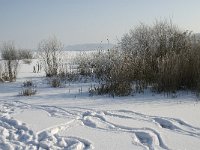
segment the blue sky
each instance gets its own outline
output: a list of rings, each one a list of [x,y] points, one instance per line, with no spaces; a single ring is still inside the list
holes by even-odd
[[[187,29],[196,32],[200,32],[200,0],[0,0],[0,42],[11,40],[15,41],[16,45],[22,48],[31,48],[36,49],[39,41],[54,35],[66,45],[88,43],[100,43],[101,41],[106,42],[107,37],[113,43],[117,43],[118,38],[120,40],[124,33],[128,32],[132,28],[141,22],[149,24],[153,23],[156,19],[171,18],[173,22],[183,29]]]

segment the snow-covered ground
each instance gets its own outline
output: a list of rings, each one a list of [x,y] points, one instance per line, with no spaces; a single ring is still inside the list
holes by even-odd
[[[88,92],[91,83],[76,83],[66,84],[66,87],[60,88],[52,88],[48,85],[43,73],[32,73],[33,66],[23,64],[20,69],[17,81],[12,83],[4,83],[0,84],[0,149],[4,150],[21,149],[33,150],[38,149],[50,149],[54,150],[59,149],[80,150],[85,149],[108,150],[126,150],[155,149],[190,150],[197,150],[200,146],[200,105],[196,100],[195,95],[190,93],[179,93],[176,98],[168,97],[163,95],[150,93],[148,91],[143,94],[137,94],[133,96],[113,98],[108,96],[97,96],[89,97]],[[34,96],[29,97],[17,96],[22,89],[21,84],[27,80],[32,80],[37,86],[38,93]],[[82,92],[80,94],[80,88],[82,88]]]

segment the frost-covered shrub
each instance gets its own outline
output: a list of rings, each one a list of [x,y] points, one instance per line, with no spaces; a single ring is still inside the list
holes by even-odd
[[[39,43],[38,50],[40,52],[39,56],[41,57],[43,63],[44,69],[45,72],[47,77],[50,77],[57,76],[59,72],[59,70],[62,65],[62,60],[63,56],[62,52],[64,47],[62,43],[55,37],[51,38],[47,39],[49,40],[44,40]]]
[[[167,92],[172,93],[178,90],[188,89],[191,90],[197,89],[199,80],[200,72],[200,44],[196,37],[190,32],[181,30],[170,22],[166,21],[158,21],[152,26],[142,24],[132,30],[122,38],[121,46],[123,53],[126,58],[126,63],[128,67],[128,73],[130,73],[131,81],[134,81],[134,83],[139,84],[135,87],[141,87],[145,88],[148,86],[153,87],[154,90],[158,92]]]
[[[121,54],[121,51],[117,48],[105,51],[100,51],[94,54],[93,57],[92,61],[90,62],[93,66],[94,71],[93,73],[98,80],[100,84],[98,87],[91,88],[89,92],[91,95],[96,94],[102,95],[103,94],[109,94],[113,96],[125,96],[130,94],[132,90],[131,82],[129,82],[129,75],[126,69],[127,69],[126,64],[125,66],[124,60]]]
[[[18,68],[20,63],[19,63],[20,61],[18,60],[23,60],[27,62],[25,63],[30,63],[32,58],[33,58],[31,51],[27,50],[20,50],[16,48],[14,42],[3,42],[1,46],[1,57],[2,59],[0,63],[1,63],[1,68],[0,68],[2,71],[1,70],[1,75],[2,79],[6,81],[10,81],[11,82],[16,80]]]
[[[81,52],[75,57],[74,62],[78,65],[77,70],[78,73],[83,76],[91,76],[92,74],[92,70],[93,70],[91,53],[88,54],[84,52]]]
[[[190,90],[200,93],[200,83],[200,40],[193,34],[187,30],[185,31],[180,29],[170,21],[163,20],[165,21],[157,21],[152,25],[141,24],[123,36],[118,48],[110,49],[106,51],[99,51],[93,54],[89,60],[84,54],[79,65],[82,70],[83,75],[88,69],[92,68],[92,73],[99,83],[99,87],[90,89],[90,93],[99,94],[107,94],[123,96],[131,94],[131,91],[136,92],[142,92],[148,87],[152,89],[152,91],[157,92],[175,93],[179,90]]]
[[[37,90],[33,88],[29,88],[31,87],[23,89],[20,93],[21,96],[31,96],[36,94],[37,92]]]
[[[10,81],[15,81],[16,79],[18,66],[19,64],[19,58],[20,60],[19,56],[18,51],[15,47],[14,43],[12,42],[5,42],[2,44],[1,51],[1,58],[5,61],[3,62],[4,64],[4,76],[5,80]]]
[[[19,94],[22,96],[31,96],[36,94],[37,93],[36,86],[31,80],[29,80],[24,82],[23,82],[22,86],[22,90]]]

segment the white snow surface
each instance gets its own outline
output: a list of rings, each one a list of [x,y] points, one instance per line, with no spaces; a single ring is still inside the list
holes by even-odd
[[[71,83],[62,88],[52,88],[48,85],[43,73],[32,73],[33,65],[37,60],[35,60],[32,65],[22,64],[19,71],[19,75],[17,81],[12,83],[0,83],[0,149],[5,150],[44,150],[59,150],[63,149],[68,150],[87,150],[91,149],[102,150],[141,150],[145,149],[154,150],[166,149],[173,150],[197,150],[200,146],[200,103],[196,101],[195,95],[189,92],[179,92],[175,98],[161,94],[156,94],[146,91],[142,94],[136,94],[132,96],[124,97],[117,97],[113,98],[108,96],[89,96],[88,89],[91,83]],[[21,85],[25,80],[32,80],[37,86],[37,94],[29,97],[18,95],[22,88]],[[80,94],[80,87],[83,90]]]

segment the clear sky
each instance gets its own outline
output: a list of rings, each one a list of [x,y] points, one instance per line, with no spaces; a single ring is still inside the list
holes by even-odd
[[[4,41],[11,40],[15,41],[16,45],[22,48],[31,48],[36,49],[39,41],[54,35],[66,45],[88,43],[94,43],[107,42],[106,39],[109,38],[110,42],[117,43],[117,39],[121,39],[122,35],[128,31],[140,22],[143,22],[149,24],[153,23],[156,19],[171,18],[175,24],[179,25],[181,28],[191,30],[195,32],[200,32],[200,0],[0,0],[0,41]]]

